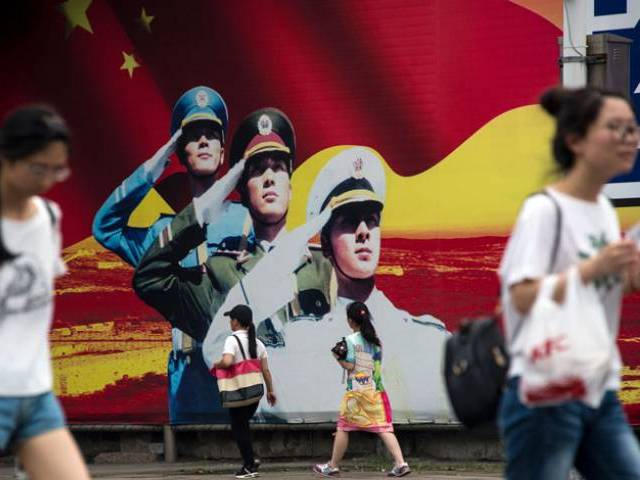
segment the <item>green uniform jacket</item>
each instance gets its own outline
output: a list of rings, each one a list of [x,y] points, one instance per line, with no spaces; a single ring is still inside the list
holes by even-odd
[[[133,280],[133,287],[141,299],[160,313],[175,327],[180,329],[201,342],[206,335],[212,318],[223,303],[229,290],[254,267],[266,253],[258,243],[250,243],[248,247],[249,259],[239,264],[236,254],[225,254],[224,250],[237,250],[242,237],[229,237],[221,242],[221,251],[210,257],[201,267],[187,268],[180,266],[180,261],[190,251],[205,241],[204,229],[197,223],[193,203],[185,208],[157,238],[137,266]],[[295,272],[297,279],[297,297],[278,313],[284,322],[294,318],[319,319],[330,310],[329,291],[332,269],[330,262],[317,250],[310,250],[311,258],[303,258]],[[278,344],[282,336],[274,331],[270,319],[256,319],[257,335],[268,345]]]

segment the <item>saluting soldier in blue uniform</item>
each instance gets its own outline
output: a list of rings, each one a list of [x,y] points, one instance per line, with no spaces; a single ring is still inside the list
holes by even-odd
[[[162,214],[150,227],[142,228],[128,226],[129,217],[153,187],[169,163],[171,155],[175,152],[187,171],[193,197],[198,198],[216,182],[216,174],[224,158],[224,148],[228,123],[228,112],[225,102],[215,90],[204,86],[199,86],[186,91],[178,100],[173,109],[170,129],[171,139],[149,159],[142,164],[114,190],[96,214],[93,224],[93,235],[105,248],[117,254],[126,262],[135,267],[147,250],[158,237],[167,237],[171,232],[167,229],[175,215]],[[173,349],[169,357],[168,367],[169,389],[169,414],[172,423],[209,422],[219,420],[220,413],[214,407],[218,395],[217,388],[202,360],[201,345],[178,329],[172,329]],[[203,263],[207,257],[220,248],[221,240],[229,236],[242,234],[248,215],[246,208],[235,202],[225,202],[219,210],[217,218],[208,225],[205,238],[186,253],[181,260],[181,265],[193,267]]]

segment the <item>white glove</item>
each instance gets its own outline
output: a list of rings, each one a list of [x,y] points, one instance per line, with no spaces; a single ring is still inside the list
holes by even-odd
[[[230,289],[223,304],[214,315],[203,344],[203,355],[205,361],[210,368],[217,354],[216,345],[228,335],[228,319],[222,314],[241,302],[251,306],[256,323],[270,317],[277,332],[283,331],[283,324],[275,313],[295,297],[296,281],[294,272],[299,265],[306,252],[309,239],[319,232],[331,216],[331,208],[327,207],[322,213],[305,224],[279,237],[278,246],[262,257],[252,270]]]
[[[196,218],[201,227],[206,223],[213,223],[219,219],[223,209],[224,202],[231,192],[235,189],[244,169],[245,159],[241,159],[221,178],[214,183],[208,190],[198,197],[193,199]]]
[[[159,148],[153,156],[146,161],[143,165],[146,175],[147,180],[150,184],[154,184],[160,177],[169,163],[170,161],[170,157],[175,151],[178,138],[182,135],[182,130],[178,129],[166,144]]]

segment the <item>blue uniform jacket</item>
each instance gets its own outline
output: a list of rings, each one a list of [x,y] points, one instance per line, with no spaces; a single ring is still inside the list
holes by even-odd
[[[115,253],[133,267],[137,266],[147,250],[164,229],[168,227],[175,215],[171,214],[163,214],[150,226],[145,228],[133,227],[128,226],[129,217],[153,186],[147,179],[147,174],[142,164],[113,191],[95,215],[92,232],[97,241],[107,249]],[[226,202],[224,211],[219,221],[208,225],[206,238],[209,255],[217,251],[222,240],[228,237],[241,235],[244,222],[248,213],[247,209],[238,202]],[[196,253],[193,249],[180,263],[185,267],[190,267],[198,265]]]

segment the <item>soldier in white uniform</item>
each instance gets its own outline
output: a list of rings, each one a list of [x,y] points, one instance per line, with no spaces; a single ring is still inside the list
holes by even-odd
[[[337,282],[337,298],[333,301],[332,310],[320,321],[293,321],[285,327],[286,348],[269,353],[278,383],[279,405],[273,410],[265,404],[261,407],[262,414],[271,413],[291,421],[335,421],[335,408],[344,390],[340,382],[341,374],[330,351],[335,342],[347,335],[346,306],[354,300],[365,302],[371,313],[373,322],[384,347],[384,356],[382,360],[383,376],[393,409],[394,421],[401,422],[446,421],[451,417],[441,372],[444,343],[448,335],[444,323],[430,315],[415,316],[395,307],[375,285],[375,271],[379,263],[381,233],[380,222],[385,200],[386,185],[384,171],[379,158],[373,150],[365,147],[353,147],[339,153],[323,167],[312,186],[307,205],[307,220],[311,221],[330,207],[332,215],[320,233],[323,253],[333,264]]]

